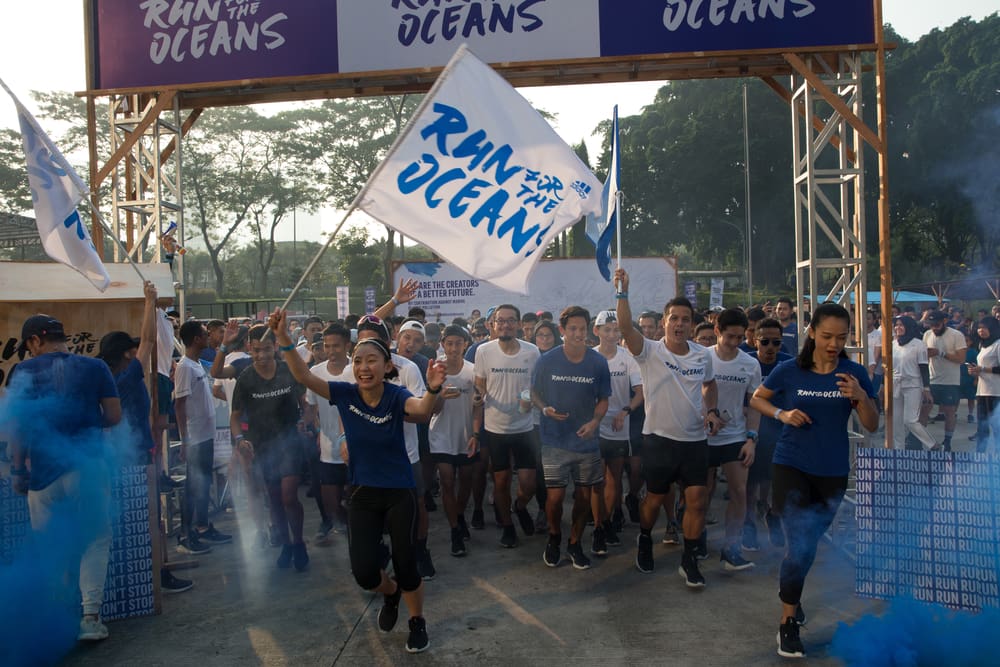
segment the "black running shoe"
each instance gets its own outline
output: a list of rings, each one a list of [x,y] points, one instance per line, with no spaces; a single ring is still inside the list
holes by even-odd
[[[690,559],[683,557],[678,572],[685,580],[686,585],[690,588],[699,589],[705,587],[705,580],[699,569],[696,559]]]
[[[800,602],[796,607],[794,619],[798,626],[802,627],[806,626],[807,622],[807,618],[805,613]]]
[[[307,552],[305,543],[299,543],[292,545],[294,567],[297,572],[302,572],[306,570],[309,563],[309,557]]]
[[[202,555],[212,552],[211,547],[201,542],[195,532],[186,536],[178,538],[177,551],[193,555]]]
[[[471,539],[471,535],[467,524],[465,520],[464,514],[459,514],[457,518],[458,526],[461,532],[462,539],[467,540]]]
[[[769,510],[765,516],[765,521],[769,531],[769,538],[772,546],[780,548],[785,546],[785,540],[782,525],[781,518]]]
[[[627,494],[625,497],[625,503],[629,516],[630,523],[636,524],[640,523],[639,500],[634,494]]]
[[[613,522],[609,521],[605,521],[604,524],[605,539],[608,546],[621,546],[622,543],[620,537],[614,527]]]
[[[585,570],[591,568],[591,561],[584,553],[581,545],[578,541],[577,543],[569,543],[567,547],[567,553],[574,568],[580,570]]]
[[[603,528],[594,528],[592,539],[591,553],[596,555],[603,556],[607,555],[608,551],[606,536],[605,532]]]
[[[291,566],[294,554],[292,545],[288,544],[284,544],[281,548],[281,552],[276,562],[277,567],[280,569],[286,569]]]
[[[543,554],[543,562],[549,567],[554,568],[558,566],[561,560],[561,548],[560,550],[561,537],[550,537]]]
[[[500,540],[500,545],[505,548],[514,548],[517,544],[517,539],[515,530],[513,525],[503,526],[502,534]]]
[[[515,501],[512,511],[516,515],[521,526],[522,531],[526,536],[530,536],[534,534],[534,521],[530,514],[526,508],[517,508],[517,505]]]
[[[193,582],[175,577],[169,570],[161,569],[161,591],[165,594],[174,594],[184,592],[193,588]]]
[[[480,530],[484,529],[485,524],[484,521],[484,514],[482,509],[475,509],[473,512],[470,525],[474,529]]]
[[[405,645],[406,651],[410,653],[419,653],[429,649],[429,640],[426,628],[426,624],[423,617],[414,617],[409,619],[409,635]]]
[[[395,627],[398,617],[398,609],[402,591],[397,582],[397,587],[395,592],[390,595],[384,595],[384,603],[378,613],[377,621],[380,630],[384,632],[390,632]]]
[[[454,557],[462,557],[466,556],[467,552],[462,533],[461,527],[454,527],[451,532],[451,555]]]
[[[417,570],[421,577],[425,581],[430,581],[434,579],[436,575],[436,568],[434,567],[430,552],[425,548],[417,558]]]
[[[219,544],[230,543],[232,540],[232,535],[222,533],[215,528],[213,524],[210,523],[208,528],[206,531],[198,533],[198,540],[212,544]]]
[[[755,563],[746,560],[742,555],[738,547],[729,547],[722,550],[720,556],[720,562],[722,562],[725,569],[729,571],[741,571],[753,568]]]
[[[671,521],[668,519],[662,540],[662,544],[673,545],[677,545],[681,543],[679,527],[676,523]]]
[[[636,566],[639,571],[645,573],[652,573],[654,569],[654,563],[652,547],[652,541],[651,537],[640,533],[637,539],[637,545]]]
[[[799,636],[799,625],[794,618],[788,617],[779,627],[779,631],[777,635],[777,652],[779,656],[789,658],[805,658],[804,647]]]

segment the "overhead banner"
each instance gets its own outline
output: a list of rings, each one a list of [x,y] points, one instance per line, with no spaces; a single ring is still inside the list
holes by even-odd
[[[460,44],[465,43],[484,60],[495,63],[538,62],[674,53],[860,45],[875,43],[873,0],[466,0],[458,2],[415,0],[88,0],[91,55],[90,88],[95,89],[147,87],[309,75],[366,73],[444,66]]]
[[[474,308],[484,312],[490,307],[503,303],[515,304],[524,312],[546,310],[557,314],[568,305],[581,305],[595,315],[599,310],[614,309],[614,288],[602,279],[595,269],[593,258],[541,260],[529,280],[529,296],[523,296],[496,287],[484,281],[475,279],[450,264],[424,261],[399,263],[393,269],[393,285],[402,280],[415,279],[420,285],[415,299],[403,306],[398,314],[404,314],[409,308],[418,306],[424,309],[430,321],[435,320],[448,323],[455,317],[468,317]],[[665,304],[676,295],[677,279],[676,260],[672,257],[623,258],[623,267],[628,271],[630,280],[630,303],[635,317],[645,310],[661,312]]]

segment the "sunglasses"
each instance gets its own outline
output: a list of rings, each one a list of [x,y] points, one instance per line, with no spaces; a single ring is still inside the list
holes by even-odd
[[[358,324],[370,322],[376,325],[383,325],[383,321],[378,317],[374,315],[365,315],[359,319]]]
[[[782,339],[766,339],[758,338],[757,343],[764,346],[779,346],[783,343]]]

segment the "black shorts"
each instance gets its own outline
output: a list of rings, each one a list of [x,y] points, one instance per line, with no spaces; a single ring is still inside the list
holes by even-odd
[[[300,437],[295,434],[288,437],[262,445],[254,443],[254,452],[253,465],[260,473],[265,483],[269,486],[280,483],[284,477],[300,477],[305,457]]]
[[[708,447],[707,440],[691,442],[678,441],[652,434],[644,435],[642,455],[643,474],[649,493],[661,495],[668,493],[671,484],[677,482],[684,486],[706,486],[708,474]]]
[[[345,486],[348,482],[348,466],[345,464],[340,464],[320,462],[319,467],[319,480],[321,485],[330,486]]]
[[[942,385],[931,384],[930,387],[932,396],[934,403],[940,406],[956,406],[959,404],[961,395],[960,389],[960,385]]]
[[[436,464],[447,464],[456,467],[460,467],[469,465],[476,463],[480,460],[480,455],[478,451],[471,457],[464,454],[457,454],[437,453],[431,452],[429,460]]]
[[[755,450],[755,457],[748,474],[748,483],[759,483],[769,481],[772,477],[772,462],[775,449],[775,442],[771,441],[759,440]]]
[[[724,464],[740,460],[740,451],[746,442],[745,440],[737,443],[715,446],[708,446],[708,468],[716,468],[720,467]]]
[[[500,434],[484,431],[483,436],[484,443],[489,449],[490,460],[494,473],[509,470],[511,466],[511,459],[513,456],[514,466],[518,469],[529,469],[534,470],[537,466],[537,448],[532,431],[513,434]]]
[[[164,415],[173,413],[173,400],[172,393],[174,389],[174,383],[170,378],[157,372],[157,392],[158,414]]]
[[[600,451],[602,458],[606,460],[610,459],[627,457],[633,455],[631,445],[629,440],[614,440],[603,438],[599,438]]]

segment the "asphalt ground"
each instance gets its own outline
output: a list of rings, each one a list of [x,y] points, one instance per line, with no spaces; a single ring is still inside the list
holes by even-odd
[[[346,535],[335,535],[331,546],[309,545],[311,563],[306,573],[276,569],[277,548],[253,546],[254,529],[246,511],[219,513],[213,519],[218,529],[236,535],[232,544],[216,546],[211,554],[197,558],[198,568],[175,572],[196,582],[189,592],[164,596],[162,615],[109,622],[110,639],[93,645],[80,644],[63,662],[68,665],[390,665],[395,664],[462,665],[535,664],[554,661],[588,664],[773,665],[789,662],[775,654],[780,609],[776,590],[782,550],[771,546],[761,522],[761,552],[745,554],[757,567],[737,574],[724,571],[718,557],[723,535],[721,523],[709,527],[709,559],[701,564],[708,585],[698,592],[687,588],[677,572],[682,548],[660,544],[664,522],[662,515],[653,534],[656,569],[651,575],[638,572],[634,566],[637,525],[627,526],[622,543],[603,558],[592,556],[593,568],[578,572],[565,560],[555,569],[542,563],[545,536],[520,537],[517,549],[502,549],[487,507],[487,528],[473,531],[467,558],[450,557],[448,528],[442,511],[432,512],[429,545],[438,572],[435,579],[426,583],[425,615],[431,644],[426,654],[410,655],[403,648],[407,636],[405,604],[394,632],[381,634],[375,621],[382,598],[358,589],[350,573]],[[854,596],[855,574],[850,552],[851,506],[845,502],[838,523],[837,546],[824,539],[802,599],[809,623],[801,632],[810,665],[841,665],[829,649],[838,625],[885,610],[884,603]],[[319,522],[317,508],[302,488],[299,492],[306,510],[306,535],[311,538]],[[964,405],[954,442],[958,451],[973,447],[967,439],[975,427],[966,423]],[[710,513],[723,518],[725,484],[718,486]],[[931,431],[939,440],[944,428],[935,422]],[[583,545],[591,545],[589,527]],[[182,558],[171,548],[170,559]]]

